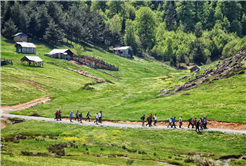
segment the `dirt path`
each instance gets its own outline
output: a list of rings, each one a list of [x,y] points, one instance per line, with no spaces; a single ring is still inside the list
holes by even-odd
[[[1,118],[1,129],[5,128],[8,124],[12,124],[11,120],[10,120],[7,118]]]
[[[43,103],[50,100],[50,98],[48,97],[43,97],[41,98],[35,99],[30,101],[26,103],[19,104],[11,106],[1,106],[1,113],[11,113],[9,112],[24,110],[24,109],[32,107],[37,105],[41,103]]]
[[[36,117],[30,116],[25,116],[9,114],[11,112],[23,110],[37,105],[37,104],[44,103],[50,100],[50,98],[48,97],[43,97],[41,98],[35,99],[28,102],[12,106],[1,106],[1,115],[7,118],[10,117],[18,117],[29,120],[42,120],[56,122],[53,118]],[[232,133],[234,132],[245,133],[246,135],[246,124],[229,122],[208,121],[208,123],[207,127],[212,131],[228,131]],[[119,126],[134,128],[142,128],[141,124],[143,123],[139,121],[134,122],[128,121],[115,121],[103,120],[103,124],[106,124],[106,126],[113,127],[121,127]],[[157,123],[157,127],[153,127],[153,128],[162,129],[167,129],[167,127],[166,127],[168,123],[163,121],[158,121]],[[183,122],[183,126],[182,129],[187,129],[188,122]],[[85,122],[87,126],[90,126],[95,125],[92,122]],[[64,123],[69,123],[69,122],[68,118],[64,117],[65,118],[61,118],[65,121]],[[90,120],[93,121],[93,120],[94,119]],[[63,121],[62,122],[59,123],[63,123]],[[175,124],[178,125],[178,123]]]

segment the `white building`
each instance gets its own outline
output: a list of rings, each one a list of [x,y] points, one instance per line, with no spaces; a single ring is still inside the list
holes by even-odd
[[[133,51],[131,47],[130,46],[126,46],[124,47],[117,47],[113,48],[113,53],[118,55],[122,57],[129,58],[133,58]]]
[[[73,52],[68,49],[54,49],[50,52],[43,55],[45,55],[50,57],[53,58],[63,59],[72,60],[74,55]]]

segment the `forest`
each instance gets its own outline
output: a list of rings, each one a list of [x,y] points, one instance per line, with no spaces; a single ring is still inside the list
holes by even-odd
[[[101,46],[107,50],[111,47],[127,45],[132,47],[135,55],[141,57],[146,56],[151,56],[158,60],[166,62],[172,66],[178,66],[181,64],[187,64],[194,63],[199,65],[208,64],[215,60],[229,57],[246,45],[246,5],[246,1],[142,1],[63,1],[59,2],[49,1],[1,1],[1,25],[2,35],[8,38],[18,32],[23,32],[30,38],[46,41],[52,44],[62,41],[79,43],[83,45],[88,42]]]

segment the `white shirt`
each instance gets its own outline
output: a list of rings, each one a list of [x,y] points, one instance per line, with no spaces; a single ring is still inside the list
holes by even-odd
[[[180,122],[182,122],[182,118],[180,116],[179,121]]]
[[[96,120],[98,117],[97,113],[95,116]]]
[[[154,116],[154,120],[157,120],[157,118],[158,117]]]
[[[169,120],[169,123],[173,122],[172,121],[171,117]]]
[[[101,117],[101,113],[99,113],[99,117]]]

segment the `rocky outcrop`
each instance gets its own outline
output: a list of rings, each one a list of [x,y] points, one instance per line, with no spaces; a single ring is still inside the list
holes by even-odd
[[[246,66],[242,66],[245,64],[246,58],[246,47],[245,47],[240,51],[238,52],[230,58],[226,59],[223,61],[218,63],[215,67],[211,66],[205,69],[202,74],[202,69],[198,70],[197,70],[189,75],[185,75],[185,76],[179,78],[178,81],[182,80],[188,77],[189,81],[181,85],[180,85],[174,89],[169,90],[168,92],[163,90],[158,91],[161,93],[158,97],[163,96],[169,94],[175,94],[180,91],[182,90],[186,90],[192,88],[193,88],[203,83],[210,82],[208,83],[213,83],[213,81],[226,78],[239,74],[244,74],[245,72]],[[190,79],[195,76],[195,78],[191,80]]]

